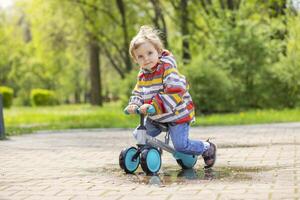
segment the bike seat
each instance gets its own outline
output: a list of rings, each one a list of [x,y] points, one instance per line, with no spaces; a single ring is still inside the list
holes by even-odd
[[[168,125],[169,124],[163,123],[158,123],[158,125],[155,125],[160,128],[162,132],[167,132],[169,130]]]
[[[158,128],[163,132],[167,132],[168,131],[168,127],[169,127],[168,123],[160,123],[155,121],[148,118],[146,119],[152,124]]]

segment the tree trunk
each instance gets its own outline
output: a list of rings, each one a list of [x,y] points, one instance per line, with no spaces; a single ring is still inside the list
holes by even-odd
[[[81,93],[80,87],[81,86],[77,85],[74,92],[74,100],[76,104],[82,103],[81,102],[81,101],[80,97]]]
[[[89,58],[90,70],[91,90],[90,97],[91,97],[90,101],[92,105],[98,105],[102,106],[103,102],[101,94],[101,81],[100,66],[100,62],[99,57],[100,49],[98,44],[96,40],[92,39],[91,40],[89,44]]]
[[[234,10],[235,9],[234,0],[227,0],[227,6],[229,10]]]
[[[180,5],[181,10],[180,14],[181,20],[181,25],[182,41],[182,45],[183,53],[182,57],[183,59],[183,63],[186,64],[190,62],[191,57],[189,47],[189,37],[188,20],[188,10],[187,8],[188,0],[181,0]]]
[[[232,10],[238,10],[240,6],[241,0],[219,0],[219,3],[222,9],[225,10],[225,9]]]
[[[80,104],[81,103],[80,98],[80,93],[77,91],[75,91],[74,98],[74,100],[76,104]]]
[[[124,40],[124,44],[123,48],[126,55],[126,59],[125,61],[126,67],[126,71],[129,72],[132,70],[132,66],[129,54],[126,52],[128,52],[129,44],[128,33],[127,28],[126,15],[126,11],[123,0],[116,0],[116,3],[120,12],[122,20],[122,27]]]
[[[281,15],[285,15],[286,4],[287,4],[286,0],[278,0],[276,1],[272,1],[270,4],[270,9],[271,11],[270,16],[273,17],[277,17]]]
[[[151,2],[153,6],[155,13],[155,17],[154,15],[153,21],[154,25],[163,32],[164,36],[162,38],[165,48],[168,48],[168,39],[167,41],[168,35],[166,24],[162,10],[160,4],[159,0],[151,0]]]

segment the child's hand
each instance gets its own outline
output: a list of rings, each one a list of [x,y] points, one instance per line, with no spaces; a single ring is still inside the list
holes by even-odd
[[[140,108],[140,113],[145,114],[147,114],[147,109],[152,105],[150,104],[143,104]]]
[[[132,105],[128,105],[125,109],[129,114],[135,114],[137,109],[138,109],[138,106],[137,105],[131,104]]]

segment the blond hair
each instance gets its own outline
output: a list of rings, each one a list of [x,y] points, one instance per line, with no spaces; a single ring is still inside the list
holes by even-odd
[[[163,44],[159,36],[160,32],[160,31],[152,27],[147,25],[142,25],[144,26],[141,26],[139,31],[135,37],[131,40],[129,48],[129,53],[131,57],[135,60],[134,50],[136,49],[142,44],[148,41],[149,42],[153,45],[158,52],[161,53],[163,49]]]

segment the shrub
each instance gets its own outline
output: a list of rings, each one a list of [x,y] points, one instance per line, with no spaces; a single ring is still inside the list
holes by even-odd
[[[5,108],[9,108],[12,104],[13,98],[13,89],[8,87],[3,86],[1,87],[0,88],[0,92],[3,98],[3,105]]]
[[[261,22],[255,22],[248,20],[241,20],[236,23],[235,27],[227,26],[225,25],[218,34],[218,46],[217,57],[215,60],[216,64],[230,73],[231,77],[234,77],[236,83],[239,83],[239,88],[234,90],[235,98],[241,109],[260,108],[259,102],[261,97],[258,88],[261,88],[262,78],[261,78],[266,68],[272,65],[278,58],[279,53],[281,49],[281,42],[269,39],[273,33],[271,28],[266,29]]]
[[[300,59],[299,61],[300,53],[300,26],[299,24],[300,16],[297,16],[289,18],[288,23],[288,33],[286,37],[286,49],[285,53],[280,56],[280,60],[275,64],[267,70],[264,85],[268,89],[265,89],[266,93],[263,103],[263,107],[280,108],[293,108],[299,105],[300,101]]]
[[[235,109],[234,102],[232,97],[232,93],[234,86],[228,75],[227,75],[225,71],[212,65],[212,63],[206,62],[206,63],[201,59],[197,58],[196,61],[191,63],[186,69],[187,79],[190,84],[190,92],[192,96],[194,104],[196,105],[196,112],[208,113],[217,112],[221,112],[234,111]]]
[[[55,93],[52,91],[44,89],[33,89],[31,92],[31,104],[37,106],[54,105],[58,104],[58,102]]]
[[[265,80],[267,80],[264,87],[268,88],[267,93],[268,94],[264,100],[264,107],[268,107],[280,109],[288,107],[289,108],[294,108],[299,105],[300,99],[300,65],[299,58],[300,54],[296,56],[296,55],[292,54],[282,58],[280,62],[273,66],[267,73]]]

